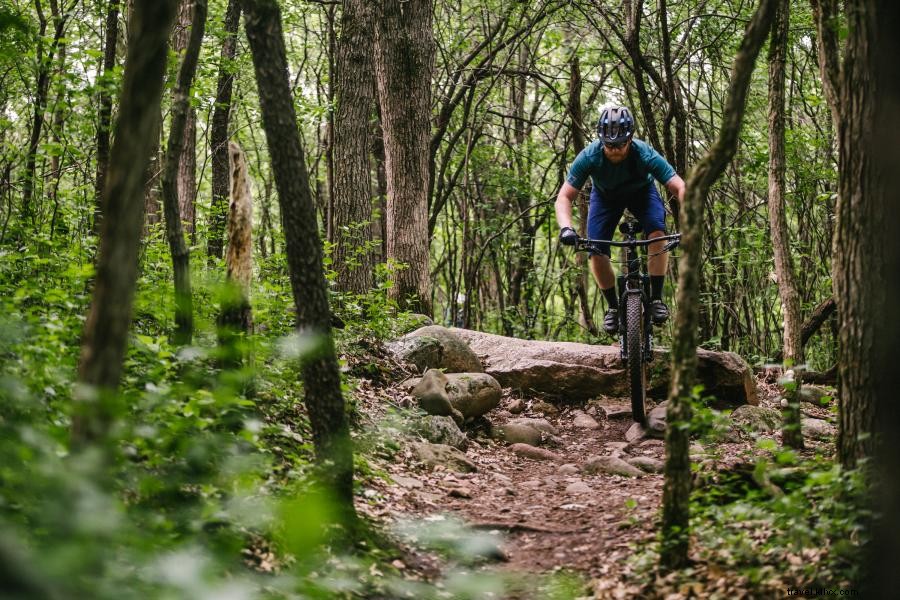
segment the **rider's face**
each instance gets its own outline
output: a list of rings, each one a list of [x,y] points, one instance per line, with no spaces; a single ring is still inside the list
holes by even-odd
[[[623,146],[615,148],[605,145],[603,148],[605,157],[614,164],[622,162],[627,155],[631,145],[631,140],[627,140],[629,141]]]

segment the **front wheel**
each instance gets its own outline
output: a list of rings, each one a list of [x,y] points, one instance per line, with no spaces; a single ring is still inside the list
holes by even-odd
[[[647,380],[646,375],[646,364],[643,359],[642,332],[643,324],[641,294],[631,293],[626,295],[625,301],[626,333],[625,340],[627,351],[626,369],[629,380],[633,420],[644,425],[646,424],[646,415],[645,408]]]

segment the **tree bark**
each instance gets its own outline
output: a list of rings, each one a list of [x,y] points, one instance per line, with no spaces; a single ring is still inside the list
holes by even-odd
[[[190,256],[189,248],[185,242],[178,188],[178,183],[181,179],[179,170],[184,152],[185,131],[189,117],[189,93],[196,69],[206,21],[207,7],[206,0],[194,0],[193,20],[188,44],[179,71],[171,111],[171,122],[162,177],[162,191],[166,228],[166,235],[173,261],[175,296],[175,325],[174,340],[176,344],[190,344],[193,332],[192,299],[189,262]]]
[[[91,307],[86,323],[82,345],[78,380],[92,389],[86,393],[73,421],[73,443],[79,445],[103,435],[113,415],[109,413],[109,404],[103,397],[113,393],[119,384],[131,319],[132,305],[137,276],[140,235],[144,213],[144,177],[153,143],[163,86],[163,79],[167,58],[167,45],[175,13],[175,0],[135,0],[131,39],[128,45],[116,132],[103,194],[103,214],[97,270]]]
[[[226,220],[229,203],[229,154],[228,150],[229,124],[234,77],[234,68],[231,64],[236,54],[237,36],[241,12],[239,0],[228,0],[224,22],[224,37],[221,48],[216,98],[210,134],[210,142],[212,158],[212,177],[211,181],[212,193],[207,249],[207,257],[221,259],[223,255]]]
[[[194,243],[194,237],[196,214],[196,111],[188,100],[188,105],[183,134],[182,148],[178,162],[177,183],[178,208],[183,229]],[[196,0],[181,0],[173,40],[173,46],[176,53],[180,55],[190,51],[189,46],[195,23]],[[202,24],[205,29],[205,15]]]
[[[389,293],[402,307],[428,315],[432,314],[429,267],[428,199],[431,105],[431,81],[434,63],[435,44],[432,33],[432,3],[427,0],[380,0],[375,36],[375,70],[382,114],[387,182],[387,213],[386,218],[387,258],[408,265],[394,274],[394,283]]]
[[[756,59],[769,31],[778,0],[762,0],[749,24],[735,59],[720,131],[716,142],[695,166],[688,179],[682,217],[682,245],[684,249],[680,271],[675,328],[672,349],[672,378],[667,409],[666,456],[662,527],[661,567],[669,569],[679,568],[688,562],[689,536],[689,500],[691,485],[689,446],[692,411],[691,402],[696,369],[697,326],[699,309],[699,284],[703,238],[703,208],[710,189],[735,154],[750,81]]]
[[[119,0],[109,0],[106,17],[103,66],[100,82],[97,139],[96,137],[97,157],[97,164],[95,184],[95,208],[93,228],[95,234],[99,233],[102,216],[101,203],[109,161],[110,127],[112,107],[111,78],[115,67],[118,36]]]
[[[896,203],[896,188],[890,191],[881,185],[892,174],[885,168],[888,161],[878,156],[880,150],[866,140],[880,139],[885,131],[876,118],[875,109],[885,82],[877,80],[873,67],[881,50],[876,47],[877,16],[871,2],[849,1],[846,5],[849,32],[838,86],[839,190],[833,251],[833,278],[839,325],[839,380],[840,416],[837,451],[841,464],[848,468],[855,467],[860,459],[873,457],[876,447],[876,396],[879,385],[897,367],[889,367],[886,372],[879,371],[883,363],[878,342],[883,316],[888,314],[896,297],[889,299],[885,283],[897,277],[897,272],[887,271],[889,264],[883,246],[894,235],[896,213],[889,212],[889,206]]]
[[[234,332],[249,334],[252,330],[252,314],[250,300],[250,292],[252,276],[252,199],[249,170],[245,154],[237,143],[229,142],[230,184],[230,200],[228,222],[228,241],[226,259],[226,279],[232,289],[228,290],[219,319],[220,330],[219,339],[228,357],[225,362],[236,367],[240,362],[240,351],[235,346]]]
[[[774,19],[769,49],[768,111],[769,131],[768,207],[775,268],[782,308],[784,328],[783,337],[785,367],[793,371],[794,377],[783,386],[783,395],[789,405],[785,406],[782,441],[785,445],[797,449],[803,449],[803,440],[800,424],[800,388],[802,381],[803,348],[801,334],[800,299],[791,257],[790,240],[786,211],[785,182],[785,67],[789,26],[789,3],[785,0],[779,0]]]
[[[303,358],[302,371],[306,395],[305,400],[311,424],[321,478],[334,494],[339,508],[348,519],[354,520],[353,495],[353,457],[336,356],[331,335],[330,316],[322,260],[322,251],[304,156],[297,129],[297,121],[290,89],[280,10],[275,0],[243,0],[246,32],[251,48],[265,131],[282,214],[288,263],[299,332],[316,337],[318,344],[314,354]]]
[[[369,122],[374,110],[375,83],[373,75],[373,47],[374,3],[369,0],[344,0],[341,21],[341,34],[337,44],[336,85],[336,103],[334,125],[334,236],[333,267],[337,273],[336,286],[339,291],[363,294],[373,287],[372,216]]]

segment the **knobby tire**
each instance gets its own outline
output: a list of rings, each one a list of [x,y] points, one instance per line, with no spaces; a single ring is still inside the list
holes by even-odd
[[[640,294],[626,294],[626,328],[627,360],[626,369],[628,373],[630,388],[632,411],[634,421],[646,425],[645,403],[646,397],[646,367],[643,359],[642,336],[643,319],[642,310],[642,300]]]

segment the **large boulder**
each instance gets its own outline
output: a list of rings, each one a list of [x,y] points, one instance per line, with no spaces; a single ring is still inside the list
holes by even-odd
[[[444,373],[436,369],[430,369],[420,378],[412,379],[406,382],[406,386],[411,388],[410,393],[424,410],[430,414],[439,415],[449,415],[459,422],[456,412],[467,422],[484,415],[498,406],[502,396],[502,389],[496,379],[485,373]]]
[[[395,341],[388,343],[387,346],[400,360],[413,365],[421,372],[431,368],[444,370],[449,373],[482,373],[484,369],[477,357],[467,345],[457,335],[447,328],[436,325],[429,325],[407,334]]]
[[[775,409],[759,406],[748,406],[739,407],[733,411],[731,418],[734,423],[739,425],[750,431],[764,433],[778,430],[782,423],[782,418],[780,412]]]
[[[601,394],[609,396],[624,396],[628,394],[628,384],[621,361],[618,347],[565,342],[555,342],[524,340],[462,329],[450,329],[454,334],[471,348],[484,365],[486,372],[491,375],[504,387],[577,401],[583,401]],[[704,385],[706,394],[714,396],[720,406],[734,406],[742,404],[758,404],[755,381],[749,366],[741,357],[733,353],[711,351],[698,348],[698,382]],[[667,349],[656,349],[650,368],[650,393],[652,397],[664,397],[668,392],[670,363]]]

